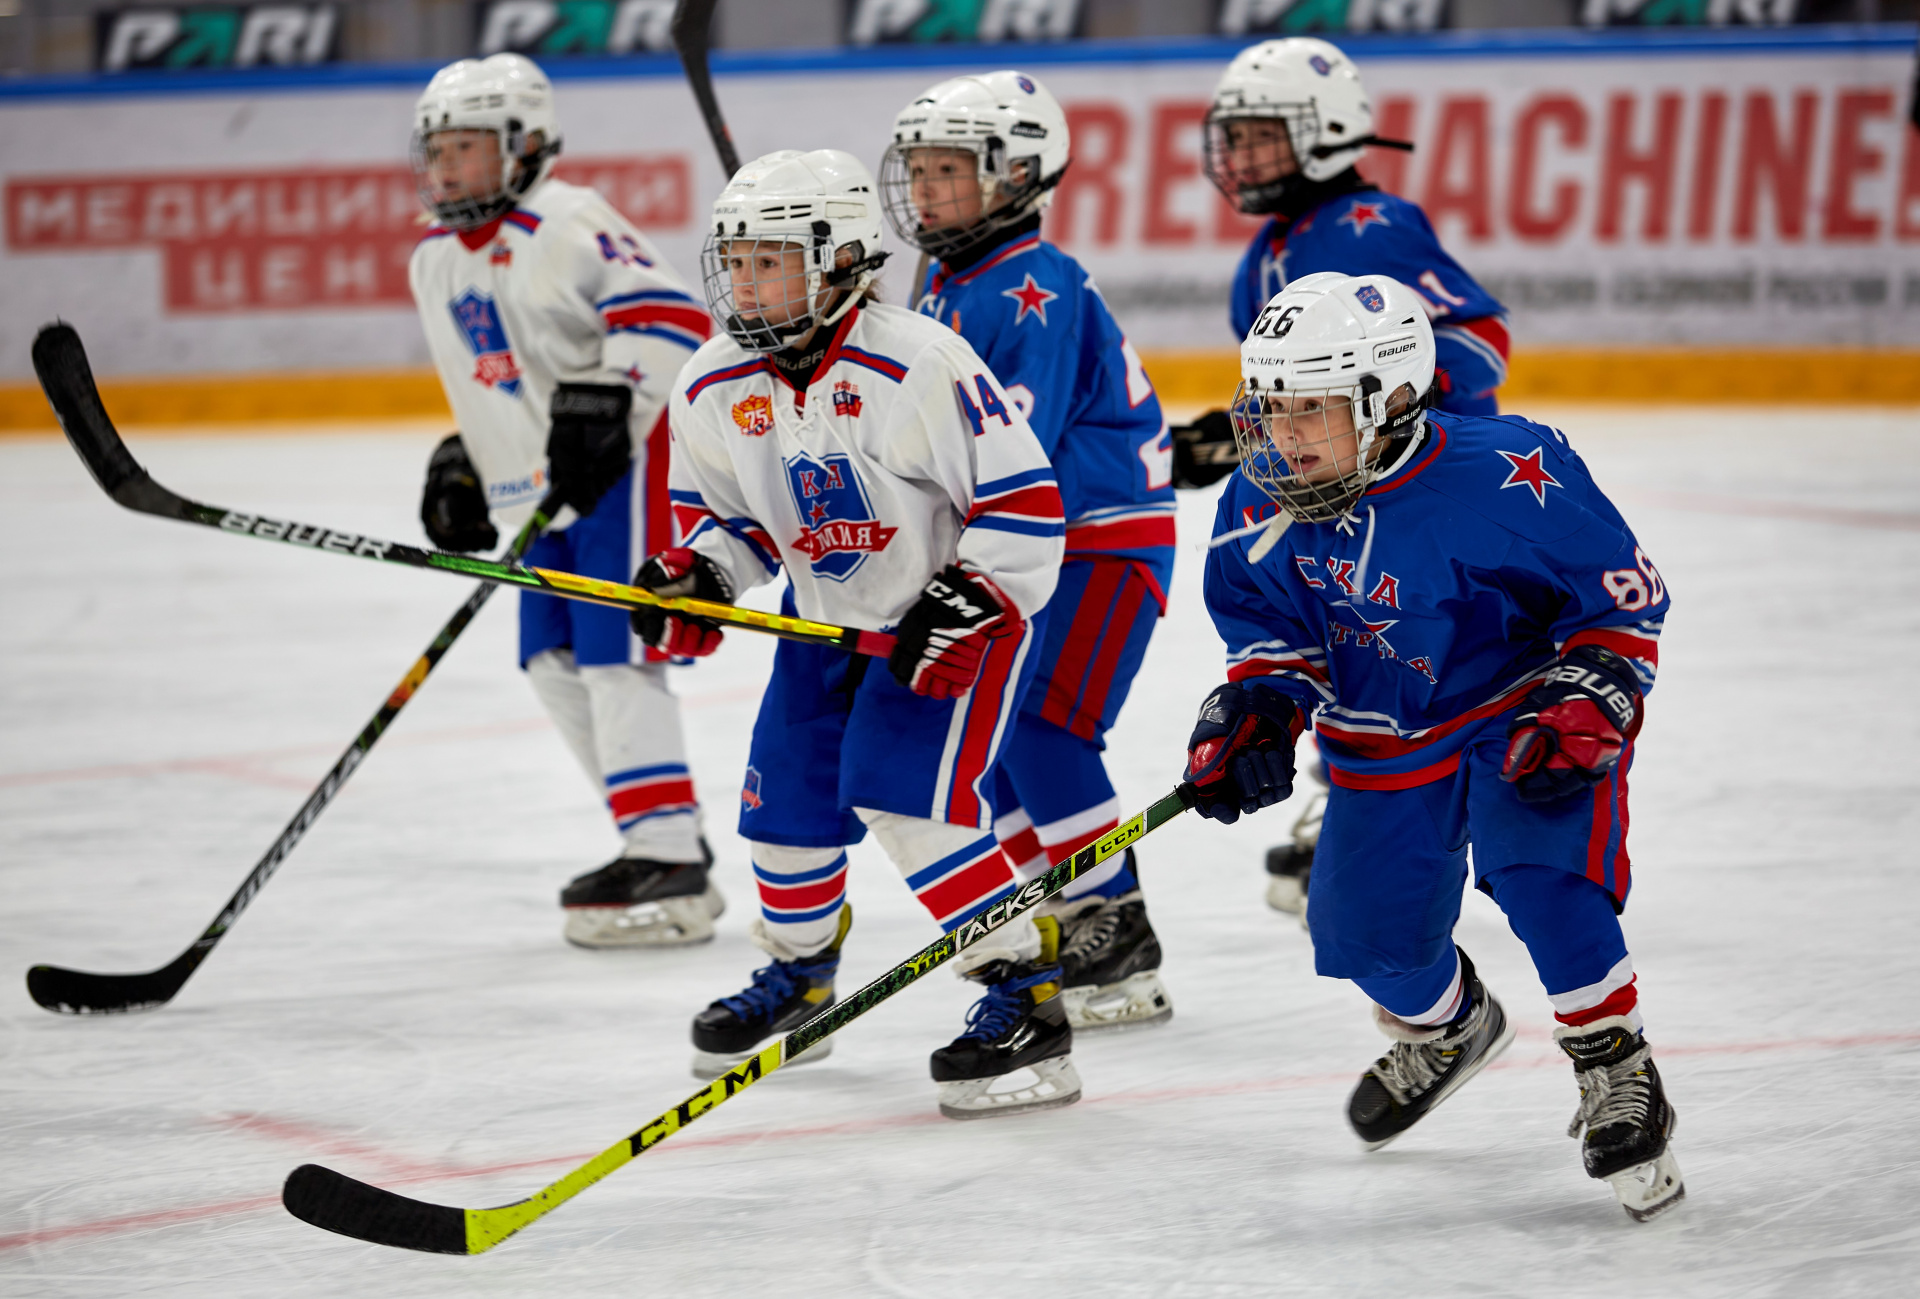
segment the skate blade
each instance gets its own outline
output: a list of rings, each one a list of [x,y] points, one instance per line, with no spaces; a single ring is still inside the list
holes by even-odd
[[[965,1120],[1005,1116],[1065,1106],[1081,1099],[1082,1083],[1069,1056],[1060,1056],[995,1077],[939,1083],[939,1112],[948,1119]]]
[[[1483,1054],[1460,1074],[1454,1077],[1413,1124],[1376,1141],[1361,1140],[1362,1148],[1369,1152],[1380,1150],[1410,1131],[1427,1117],[1462,1086],[1506,1050],[1514,1038],[1514,1028],[1512,1019],[1505,1019],[1501,1033]]]
[[[712,1053],[696,1049],[691,1069],[694,1076],[704,1081],[720,1077],[757,1055],[773,1039],[769,1038],[748,1051],[730,1054]],[[782,1067],[794,1067],[820,1062],[831,1054],[833,1043],[829,1037],[784,1063]]]
[[[1685,1188],[1676,1161],[1668,1149],[1656,1159],[1612,1175],[1606,1178],[1625,1212],[1636,1221],[1646,1222],[1674,1207],[1685,1197]]]
[[[1173,1016],[1171,1001],[1156,972],[1147,970],[1112,984],[1065,989],[1060,995],[1071,1027],[1077,1032],[1090,1033],[1129,1031],[1165,1022]]]
[[[1289,914],[1304,916],[1306,901],[1305,893],[1297,876],[1269,875],[1266,896],[1267,904],[1274,910]]]
[[[725,902],[718,889],[710,883],[703,895],[665,899],[626,907],[567,907],[564,939],[576,946],[592,949],[687,946],[706,942],[714,938],[713,920],[724,912]]]

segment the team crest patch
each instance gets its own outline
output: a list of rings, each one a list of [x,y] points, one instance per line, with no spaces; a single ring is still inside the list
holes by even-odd
[[[1375,313],[1383,312],[1386,304],[1384,297],[1376,286],[1368,285],[1361,285],[1355,292],[1355,297],[1366,310]]]
[[[749,764],[746,770],[745,780],[741,792],[741,802],[746,809],[757,809],[762,806],[761,789],[761,774]]]
[[[847,455],[839,452],[817,460],[804,454],[785,461],[790,492],[803,526],[792,546],[809,558],[814,575],[843,582],[861,567],[868,555],[883,551],[899,529],[880,524]]]
[[[763,395],[755,395],[733,404],[731,410],[732,418],[744,435],[754,437],[764,436],[773,429],[773,412],[771,399]]]
[[[1022,91],[1028,94],[1035,94],[1035,83],[1029,78],[1023,74],[1016,77],[1016,83]]]
[[[1316,54],[1310,58],[1309,65],[1319,74],[1323,76],[1330,75],[1331,65],[1323,56]]]
[[[510,267],[512,260],[512,249],[502,240],[494,244],[490,250],[489,263],[494,266]]]
[[[834,414],[852,418],[859,418],[863,403],[856,384],[843,380],[835,383],[832,394]]]
[[[473,378],[484,386],[494,387],[511,396],[519,397],[521,378],[494,301],[490,296],[469,288],[449,304],[454,319],[476,357],[476,369]]]

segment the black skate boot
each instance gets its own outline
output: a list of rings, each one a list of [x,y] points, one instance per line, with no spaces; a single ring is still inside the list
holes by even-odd
[[[1137,888],[1113,898],[1083,897],[1054,907],[1051,912],[1060,922],[1062,933],[1060,961],[1063,978],[1062,998],[1070,1025],[1081,1032],[1129,1029],[1165,1022],[1174,1012],[1157,972],[1162,960],[1161,948],[1146,911],[1142,892]],[[1134,870],[1133,850],[1127,849],[1127,870]]]
[[[1053,916],[1038,916],[1033,922],[1042,935],[1041,955],[1033,961],[995,960],[967,973],[966,978],[987,985],[986,993],[969,1011],[966,1032],[931,1054],[931,1073],[940,1090],[939,1111],[948,1118],[965,1119],[1012,1114],[1067,1105],[1081,1098],[1081,1083],[1070,1057],[1073,1031],[1059,995],[1061,972],[1058,962],[1059,928]]]
[[[1585,1128],[1582,1152],[1587,1175],[1610,1182],[1624,1210],[1637,1221],[1647,1221],[1677,1204],[1685,1195],[1684,1184],[1668,1143],[1678,1124],[1643,1036],[1624,1017],[1613,1016],[1585,1026],[1556,1028],[1555,1042],[1573,1061],[1581,1093],[1580,1107],[1569,1128],[1569,1136],[1579,1137]]]
[[[560,901],[566,912],[565,938],[569,943],[586,948],[608,948],[693,945],[713,939],[713,922],[725,909],[724,899],[708,875],[713,855],[702,838],[701,863],[665,863],[638,857],[621,857],[576,878],[561,892]]]
[[[826,948],[812,955],[786,960],[778,958],[752,974],[753,982],[739,994],[716,1000],[694,1018],[691,1038],[696,1049],[692,1068],[696,1078],[715,1078],[754,1055],[774,1039],[786,1034],[835,1001],[833,982],[840,959],[840,949],[852,924],[852,908],[843,904],[836,936]],[[786,1063],[790,1066],[822,1060],[832,1051],[830,1036]]]
[[[1466,953],[1459,950],[1463,987],[1471,1005],[1465,1015],[1454,1023],[1435,1029],[1421,1029],[1405,1023],[1376,1005],[1375,1023],[1396,1044],[1367,1071],[1349,1098],[1349,1122],[1368,1150],[1381,1148],[1404,1133],[1508,1047],[1513,1032],[1501,1006],[1482,986]]]
[[[1299,916],[1304,929],[1309,882],[1326,801],[1326,793],[1316,791],[1310,797],[1305,811],[1297,818],[1291,833],[1291,842],[1269,849],[1265,861],[1268,876],[1267,903],[1274,909]]]

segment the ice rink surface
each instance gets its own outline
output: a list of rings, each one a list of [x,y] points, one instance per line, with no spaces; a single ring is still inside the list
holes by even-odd
[[[1227,829],[1184,817],[1145,841],[1140,856],[1177,1015],[1167,1027],[1079,1042],[1085,1101],[1061,1112],[963,1125],[938,1118],[925,1057],[958,1031],[970,988],[939,972],[842,1032],[828,1062],[779,1074],[482,1258],[419,1256],[319,1233],[278,1208],[285,1173],[309,1160],[443,1204],[518,1200],[691,1092],[688,1017],[762,961],[744,936],[754,899],[733,809],[770,642],[735,631],[718,657],[677,677],[728,910],[710,946],[667,952],[586,952],[562,944],[556,889],[615,849],[604,815],[513,666],[513,594],[496,600],[175,1004],[146,1015],[70,1019],[34,1007],[19,978],[34,961],[126,972],[163,964],[196,935],[467,590],[461,580],[265,546],[119,510],[56,439],[0,441],[0,812],[0,1292],[9,1295],[529,1296],[1887,1295],[1912,1293],[1920,1270],[1920,888],[1913,845],[1920,836],[1920,418],[1910,412],[1550,411],[1618,500],[1676,596],[1633,782],[1635,890],[1626,918],[1651,1039],[1677,1109],[1686,1203],[1647,1227],[1630,1223],[1563,1133],[1577,1094],[1526,955],[1486,897],[1469,893],[1458,935],[1520,1027],[1510,1052],[1393,1148],[1365,1155],[1343,1124],[1346,1093],[1383,1044],[1352,987],[1313,976],[1307,935],[1262,903],[1261,857],[1292,817],[1284,807]],[[415,541],[419,477],[437,428],[371,433],[312,430],[261,437],[128,435],[159,481],[200,500]],[[1222,671],[1196,578],[1213,492],[1183,500],[1180,578],[1109,755],[1125,803],[1141,806],[1174,782],[1196,703]],[[933,928],[871,842],[857,849],[844,991],[928,942]]]

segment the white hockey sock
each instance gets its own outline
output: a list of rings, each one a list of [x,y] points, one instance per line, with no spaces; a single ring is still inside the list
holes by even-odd
[[[608,807],[625,841],[625,854],[668,862],[701,861],[698,808],[685,758],[685,747],[678,701],[668,687],[664,664],[588,666],[577,669],[590,701],[593,741]]]
[[[780,959],[790,960],[820,952],[834,937],[845,900],[848,857],[843,847],[807,848],[751,842],[751,857],[762,909],[755,940]]]
[[[525,669],[528,680],[588,780],[596,798],[604,798],[604,782],[595,745],[590,698],[569,649],[542,651],[529,660]]]

